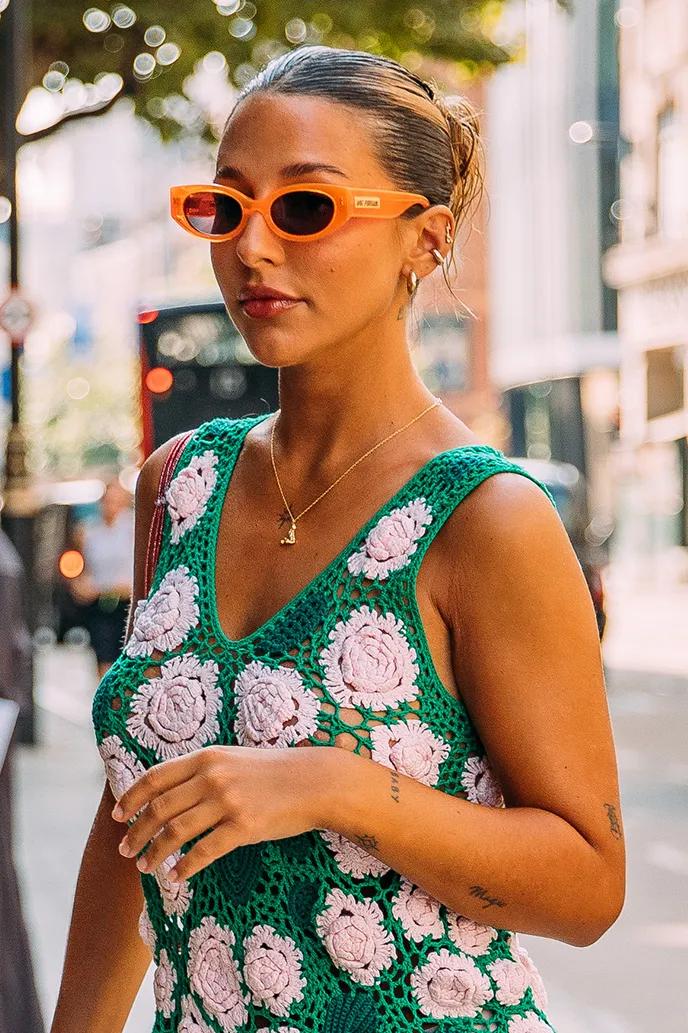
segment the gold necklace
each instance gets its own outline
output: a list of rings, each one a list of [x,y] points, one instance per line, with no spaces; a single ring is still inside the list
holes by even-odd
[[[277,472],[274,455],[274,434],[278,416],[281,410],[277,409],[277,414],[272,426],[270,440],[270,449],[272,465],[277,485],[287,511],[291,520],[291,526],[287,536],[280,539],[280,544],[291,545],[296,543],[295,533],[297,521],[314,506],[330,491],[359,463],[382,445],[406,429],[435,407],[442,404],[441,398],[435,401],[407,423],[381,440],[357,459],[324,491],[308,506],[298,515],[294,516],[287,501]]]

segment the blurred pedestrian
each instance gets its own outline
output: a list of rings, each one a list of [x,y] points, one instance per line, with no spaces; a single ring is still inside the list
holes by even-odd
[[[43,1033],[44,1027],[35,986],[29,941],[22,914],[19,886],[13,858],[12,841],[12,793],[11,776],[13,749],[16,738],[16,725],[4,759],[0,748],[0,1033]],[[23,613],[23,568],[18,552],[4,531],[0,528],[0,611],[2,618],[0,629],[0,700],[14,702],[19,725],[31,706],[33,676],[31,638]]]
[[[71,589],[78,602],[88,604],[85,621],[96,657],[98,669],[98,678],[102,677],[117,657],[122,646],[130,602],[134,535],[132,502],[130,494],[115,476],[107,482],[100,504],[100,514],[94,521],[82,521],[75,530],[74,543],[84,556],[84,572],[71,582]]]

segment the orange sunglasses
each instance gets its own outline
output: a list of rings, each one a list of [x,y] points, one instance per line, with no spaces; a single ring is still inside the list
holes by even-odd
[[[241,232],[250,214],[259,211],[273,232],[284,239],[298,241],[315,240],[333,232],[352,217],[396,218],[413,205],[431,206],[429,200],[421,194],[364,187],[360,188],[320,183],[302,183],[279,188],[262,198],[253,199],[233,188],[218,184],[199,184],[170,187],[171,216],[179,225],[193,235],[214,241],[230,240]]]

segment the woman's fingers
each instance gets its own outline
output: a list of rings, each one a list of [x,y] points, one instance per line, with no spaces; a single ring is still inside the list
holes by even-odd
[[[182,881],[187,879],[212,863],[220,857],[232,851],[242,844],[236,828],[231,822],[226,822],[216,827],[196,843],[191,850],[184,854],[166,876],[169,881]]]
[[[152,799],[130,826],[119,847],[123,856],[133,857],[137,854],[166,827],[181,832],[179,826],[188,812],[204,798],[203,785],[199,779],[192,778]],[[187,835],[185,842],[193,835]]]
[[[153,839],[145,853],[137,862],[137,868],[141,871],[154,871],[161,863],[191,840],[212,828],[219,821],[217,807],[208,802],[200,802],[198,805],[171,819]]]

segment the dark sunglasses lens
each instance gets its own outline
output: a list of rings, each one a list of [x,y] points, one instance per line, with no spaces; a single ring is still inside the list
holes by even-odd
[[[328,226],[334,217],[335,211],[334,201],[326,195],[311,191],[293,191],[276,199],[271,208],[272,218],[277,226],[284,231],[293,235],[306,236],[320,232]]]
[[[226,195],[209,191],[192,193],[184,200],[184,213],[190,225],[198,231],[207,234],[220,236],[236,229],[241,219],[242,211],[239,202],[233,198]]]

